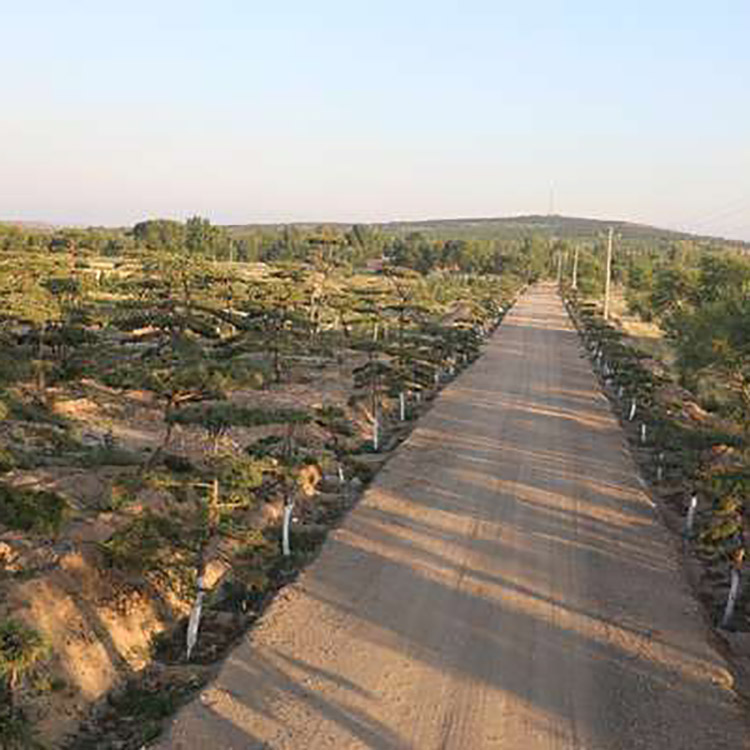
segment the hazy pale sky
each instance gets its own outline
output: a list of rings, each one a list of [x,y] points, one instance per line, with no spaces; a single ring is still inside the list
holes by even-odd
[[[547,213],[553,185],[555,213],[625,219],[750,239],[750,4],[747,0],[616,2],[585,0],[338,1],[264,0],[0,0],[0,217],[76,223],[125,224],[150,216],[206,215],[216,222],[319,220],[372,220]]]

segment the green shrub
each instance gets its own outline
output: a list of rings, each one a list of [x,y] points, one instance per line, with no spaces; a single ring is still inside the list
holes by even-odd
[[[3,683],[0,695],[0,746],[6,750],[29,750],[43,746],[35,740],[35,730],[22,710],[13,705],[14,690],[23,676],[37,664],[48,652],[47,644],[37,632],[19,620],[9,618],[0,621],[0,679]]]
[[[249,388],[258,390],[262,389],[269,380],[268,368],[262,363],[235,360],[227,363],[222,367],[222,373],[226,379],[229,389],[245,388]]]
[[[109,466],[135,466],[142,464],[142,458],[139,453],[118,447],[96,446],[82,456],[81,463],[86,467]]]
[[[11,689],[15,686],[19,678],[47,654],[47,646],[43,638],[34,630],[19,620],[8,618],[0,622],[0,679],[4,680]]]
[[[35,731],[33,726],[22,711],[8,706],[0,706],[0,747],[4,750],[41,750],[44,746],[35,739]]]
[[[8,450],[4,448],[0,448],[0,473],[8,472],[17,467],[17,462],[13,454]]]
[[[59,530],[67,513],[68,507],[66,501],[55,493],[47,491],[35,491],[0,485],[0,524],[12,529],[41,534],[56,534]]]
[[[190,597],[194,594],[197,542],[195,532],[189,532],[174,518],[159,515],[148,511],[117,532],[108,540],[99,545],[106,565],[112,569],[156,583],[182,597]]]
[[[136,518],[129,524],[115,533],[111,538],[100,545],[109,566],[125,571],[144,572],[156,568],[168,556],[170,548],[182,546],[182,529],[173,519],[147,511],[143,515]]]
[[[283,436],[269,435],[254,442],[246,447],[246,452],[251,456],[257,458],[262,458],[268,456],[273,456],[280,448],[284,442]]]

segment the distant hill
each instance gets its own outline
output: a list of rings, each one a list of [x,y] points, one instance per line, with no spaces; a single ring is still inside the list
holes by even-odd
[[[708,245],[731,246],[750,251],[750,243],[709,236],[702,236],[625,221],[562,216],[554,215],[527,215],[508,217],[437,219],[413,221],[400,221],[369,224],[388,234],[406,234],[418,232],[430,237],[445,239],[483,239],[516,240],[534,234],[570,241],[591,242],[605,238],[609,227],[613,227],[619,239],[627,244],[644,244],[667,245],[680,240],[699,241]],[[309,230],[320,225],[348,229],[352,224],[336,222],[299,222],[287,224],[263,224],[233,225],[225,227],[233,234],[238,235],[254,230],[279,229],[287,225]]]
[[[510,217],[433,220],[410,222],[392,222],[379,225],[386,231],[420,231],[426,233],[455,234],[459,236],[505,237],[509,239],[523,237],[533,232],[564,239],[591,240],[606,234],[611,226],[620,237],[637,238],[656,238],[674,240],[691,238],[690,234],[624,221],[613,221],[554,215],[525,215]]]
[[[634,246],[668,247],[674,243],[683,240],[698,242],[705,247],[719,247],[750,251],[750,242],[726,239],[714,236],[692,234],[626,221],[553,215],[525,215],[505,217],[438,219],[411,221],[378,222],[366,224],[389,235],[405,235],[417,232],[434,239],[478,239],[508,241],[517,241],[533,234],[573,242],[591,243],[604,240],[609,227],[614,227],[620,245]],[[235,224],[222,226],[234,237],[260,232],[275,232],[287,227],[310,230],[323,226],[346,231],[352,227],[352,222],[315,222],[263,223]],[[15,226],[28,232],[49,233],[74,226],[22,220],[0,220],[0,227]],[[130,227],[111,227],[110,231],[125,233]]]
[[[22,230],[34,232],[53,232],[61,228],[60,226],[44,222],[20,220],[0,220],[0,227],[16,227]]]

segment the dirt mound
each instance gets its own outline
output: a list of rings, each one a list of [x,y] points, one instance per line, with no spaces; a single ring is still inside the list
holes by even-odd
[[[51,570],[11,589],[6,608],[16,616],[20,616],[44,636],[54,656],[44,669],[47,683],[65,687],[36,698],[33,706],[41,733],[54,742],[74,728],[81,714],[91,702],[103,696],[128,674],[142,668],[148,661],[151,638],[165,627],[165,619],[145,593],[131,590],[124,591],[101,573],[99,559],[78,551],[73,551],[60,557]]]

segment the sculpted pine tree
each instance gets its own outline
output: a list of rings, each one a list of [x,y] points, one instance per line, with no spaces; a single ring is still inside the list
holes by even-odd
[[[309,415],[298,410],[286,409],[267,410],[240,406],[227,401],[208,404],[195,404],[171,415],[170,422],[185,425],[200,426],[212,442],[208,468],[213,475],[211,481],[201,485],[208,490],[204,518],[196,565],[196,596],[188,623],[187,640],[187,658],[189,659],[197,641],[204,593],[204,574],[209,553],[216,544],[222,510],[249,505],[252,491],[260,485],[265,471],[273,471],[281,476],[284,486],[290,469],[288,460],[279,465],[247,456],[240,457],[220,450],[220,439],[233,427],[255,427],[276,424],[285,424],[290,428],[288,434],[292,436],[294,426],[309,421]],[[289,524],[294,501],[293,494],[285,490],[283,535],[285,555],[289,553]]]
[[[299,352],[299,346],[308,337],[309,327],[309,320],[305,313],[307,298],[302,282],[303,274],[297,269],[283,269],[276,273],[270,281],[252,286],[249,290],[248,298],[242,303],[241,308],[245,318],[245,344],[249,351],[257,351],[266,352],[269,357],[275,383],[282,382],[286,367],[285,358],[294,353]]]
[[[0,274],[0,294],[6,313],[5,324],[14,327],[27,326],[29,330],[23,338],[25,343],[33,348],[32,362],[36,373],[36,385],[39,399],[46,403],[47,397],[48,372],[52,364],[50,341],[52,329],[61,323],[64,312],[63,307],[50,289],[56,288],[52,279],[56,279],[61,270],[59,262],[55,259],[46,258],[37,260],[34,264],[21,265],[11,262],[6,263]]]
[[[161,406],[165,431],[162,441],[146,463],[146,468],[152,467],[171,441],[174,425],[173,415],[188,403],[218,398],[224,395],[222,377],[205,355],[204,341],[218,338],[215,322],[201,312],[206,309],[198,295],[211,280],[205,265],[201,260],[181,260],[177,255],[164,253],[145,262],[141,274],[126,287],[130,294],[121,304],[114,321],[115,327],[134,335],[141,346],[139,354],[118,365],[116,376],[124,380],[126,385],[150,390],[155,394]]]

